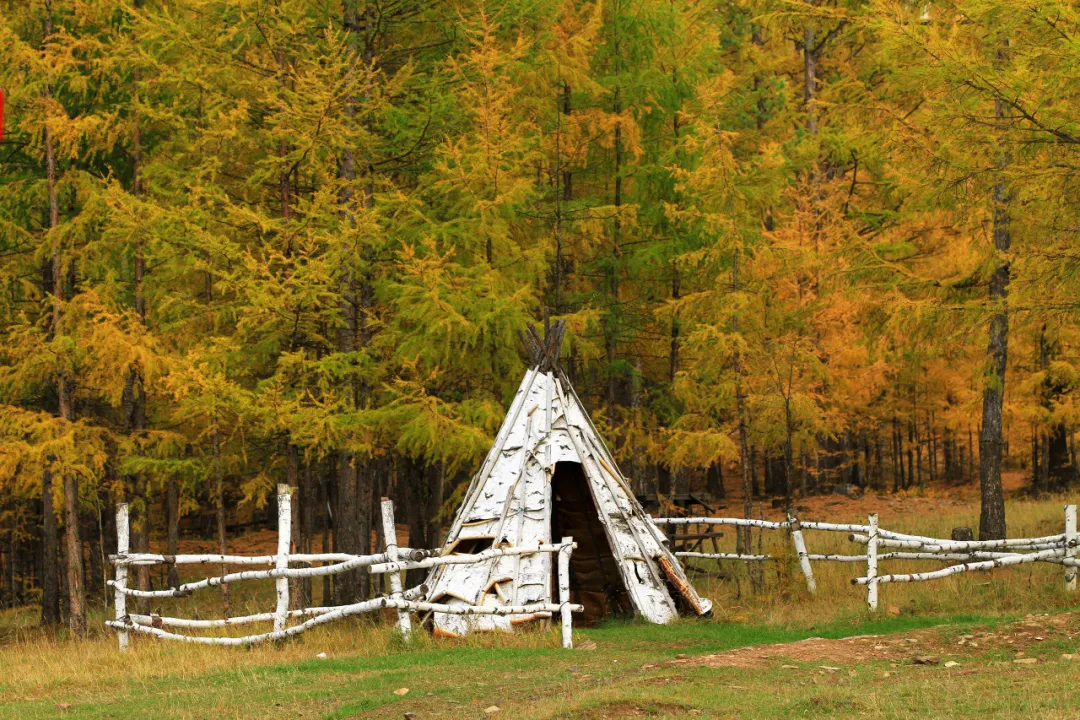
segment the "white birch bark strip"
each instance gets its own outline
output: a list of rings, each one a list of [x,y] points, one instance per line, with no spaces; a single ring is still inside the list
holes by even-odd
[[[267,612],[250,615],[218,619],[195,619],[177,618],[165,616],[132,614],[128,615],[132,623],[156,627],[176,627],[198,629],[221,628],[275,621],[276,613]],[[291,618],[322,615],[336,608],[330,607],[316,607],[305,609],[287,611],[287,615]]]
[[[505,556],[528,555],[538,553],[557,553],[560,549],[562,544],[531,544],[517,547],[489,550],[474,554],[456,554],[430,557],[419,561],[409,561],[385,562],[371,565],[368,571],[372,574],[381,574],[413,569],[417,569],[456,564],[471,564],[480,563],[493,558]]]
[[[788,522],[776,522],[753,519],[739,518],[709,518],[705,517],[689,518],[653,518],[646,515],[653,525],[685,525],[694,524],[756,527],[766,529],[782,530],[788,528]]]
[[[425,582],[412,588],[404,590],[402,594],[403,599],[411,601],[423,601],[428,595],[429,587]]]
[[[235,646],[247,645],[274,640],[281,640],[291,636],[300,634],[310,628],[349,616],[374,611],[387,607],[388,598],[379,598],[340,607],[292,627],[277,631],[242,637],[215,637],[193,636],[171,633],[158,628],[137,624],[125,624],[117,622],[106,623],[112,627],[132,629],[166,639],[199,644]]]
[[[383,497],[381,501],[381,513],[386,554],[391,562],[398,562],[396,527],[393,502],[388,497]],[[411,636],[411,621],[409,609],[398,608],[398,629],[403,637],[407,639]],[[400,572],[390,573],[391,598],[396,600],[402,599],[403,585]]]
[[[856,524],[843,524],[813,521],[800,521],[801,530],[810,530],[840,532],[868,532],[868,526]]]
[[[419,612],[437,612],[467,615],[512,615],[544,612],[551,613],[562,611],[561,605],[549,603],[514,606],[454,606],[432,603],[399,600],[383,597],[359,603],[338,607],[302,623],[282,630],[242,637],[214,637],[194,636],[171,633],[155,627],[120,621],[107,621],[107,626],[120,630],[134,630],[167,639],[199,644],[240,646],[281,639],[297,635],[313,627],[346,617],[391,607],[400,607]],[[568,605],[571,612],[583,612],[583,605]]]
[[[184,597],[197,590],[237,581],[270,579],[315,577],[336,574],[358,568],[386,562],[389,557],[384,553],[365,556],[355,556],[352,560],[327,566],[307,568],[291,568],[256,571],[246,571],[208,578],[198,581],[184,584],[177,588],[157,591],[145,591],[126,588],[122,590],[128,596],[153,598],[172,597]],[[107,583],[115,587],[115,582],[111,580]]]
[[[275,566],[276,570],[289,570],[289,559],[288,555],[291,543],[291,500],[290,489],[287,484],[278,484],[277,489],[278,534],[277,552]],[[289,578],[281,577],[276,580],[276,606],[274,618],[274,631],[284,630],[287,624],[289,608]]]
[[[276,565],[277,555],[253,556],[219,555],[174,555],[129,553],[110,554],[107,559],[114,565],[203,564],[251,565]],[[324,553],[322,554],[289,554],[289,562],[293,564],[309,564],[317,562],[347,562],[364,556],[342,553]],[[434,555],[437,551],[398,547],[399,557],[412,560],[417,560]]]
[[[874,513],[869,515],[868,520],[869,534],[867,548],[867,600],[869,610],[876,611],[878,606],[878,587],[877,576],[878,554],[878,515]]]
[[[955,541],[929,537],[904,534],[879,528],[879,537],[892,540],[904,540],[935,544],[962,544],[974,547],[990,544],[997,546],[1006,546],[1040,544],[1061,544],[1064,539],[1064,534],[1060,534],[1031,538],[1012,538],[1000,540],[982,541]]]
[[[868,555],[823,554],[807,553],[807,559],[813,561],[848,562],[852,563],[857,562],[866,562]]]
[[[572,624],[570,606],[570,560],[573,547],[572,537],[563,537],[561,541],[562,546],[558,554],[559,606],[560,604],[562,645],[564,649],[573,649],[572,634]]]
[[[706,559],[721,560],[756,561],[762,561],[774,559],[771,555],[762,555],[727,553],[706,553],[691,551],[680,551],[673,554],[677,557],[698,558]]]
[[[897,559],[918,560],[951,561],[967,562],[974,560],[984,560],[1015,556],[1022,553],[1009,552],[973,551],[966,553],[911,553],[910,552],[896,552],[882,553],[878,555],[879,561]],[[1071,562],[1076,566],[1080,566],[1080,561],[1065,559],[1063,549],[1051,549],[1052,554],[1046,557],[1042,557],[1037,561],[1061,565],[1067,565]]]
[[[932,543],[924,541],[903,540],[881,537],[880,529],[878,541],[879,547],[887,547],[911,550],[921,550],[927,552],[961,552],[985,550],[1007,550],[1011,552],[1032,551],[1038,551],[1054,549],[1062,549],[1066,546],[1064,540],[1057,542],[1035,542],[1031,541],[1019,542],[1015,539],[1011,541],[956,541],[938,540]],[[848,540],[865,545],[870,541],[868,536],[857,534],[850,534]]]
[[[274,613],[260,613],[251,615],[219,619],[199,620],[169,617],[165,616],[130,614],[126,616],[134,623],[156,627],[166,626],[205,629],[227,627],[274,621]],[[315,607],[288,611],[288,616],[292,618],[322,615],[337,609],[331,605],[330,607]],[[404,600],[416,600],[425,596],[427,591],[427,586],[422,584],[401,593]]]
[[[996,568],[1039,561],[1051,556],[1055,551],[1047,550],[1042,552],[1023,555],[1009,555],[996,559],[955,565],[935,571],[919,573],[882,575],[876,578],[876,583],[915,582],[939,579],[965,572],[990,570]],[[868,577],[852,578],[852,584],[867,584]]]
[[[812,595],[816,595],[816,583],[806,548],[805,542],[801,531],[797,517],[793,515],[788,515],[788,521],[791,532],[791,537],[799,559],[800,567],[806,581],[808,592]]]
[[[128,575],[128,568],[123,565],[117,565],[115,569],[115,591],[114,595],[115,617],[117,622],[122,622],[126,620],[127,613],[126,606],[126,595],[123,591],[126,586]],[[120,503],[116,507],[117,547],[118,553],[122,554],[128,552],[130,543],[129,510],[127,503]],[[118,633],[119,651],[124,653],[127,649],[129,642],[129,634],[122,630]]]
[[[453,605],[424,602],[403,602],[406,606],[417,612],[430,612],[465,615],[521,615],[537,613],[557,613],[562,611],[561,605],[554,603],[536,603],[514,606],[487,605],[483,606]],[[571,612],[584,612],[583,604],[568,604],[567,606]]]
[[[1073,504],[1065,505],[1065,531],[1064,535],[1065,545],[1065,559],[1075,561],[1077,554],[1077,506]],[[1077,571],[1074,565],[1066,564],[1065,575],[1065,587],[1068,592],[1075,592],[1077,588]]]

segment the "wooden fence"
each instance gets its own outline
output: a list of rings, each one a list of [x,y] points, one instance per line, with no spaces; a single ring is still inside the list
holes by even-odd
[[[370,556],[338,553],[290,554],[291,526],[291,497],[288,485],[278,485],[278,543],[276,555],[256,556],[208,554],[200,555],[161,555],[130,552],[129,517],[127,504],[117,505],[118,553],[109,557],[115,568],[115,579],[109,581],[115,592],[115,620],[105,623],[118,631],[120,651],[128,649],[130,631],[183,642],[219,645],[246,645],[284,639],[341,618],[390,608],[397,609],[398,629],[407,638],[412,631],[411,613],[440,613],[474,615],[560,614],[563,647],[572,648],[571,612],[583,612],[583,606],[570,603],[569,572],[571,554],[576,545],[569,536],[558,543],[485,551],[480,553],[437,556],[435,551],[397,547],[393,502],[384,497],[381,503],[384,551]],[[473,563],[504,555],[527,555],[537,553],[557,553],[559,602],[508,606],[450,605],[425,601],[426,586],[404,589],[401,574],[407,570],[454,563]],[[198,590],[240,581],[275,579],[276,605],[273,612],[208,620],[133,614],[127,612],[127,598],[183,598]],[[390,594],[352,604],[289,610],[289,580],[338,574],[363,568],[372,575],[390,575]],[[183,565],[200,564],[222,565],[222,574],[162,590],[144,590],[127,587],[129,567],[161,564]],[[212,629],[272,622],[272,631],[238,637],[191,635],[169,631],[164,628]],[[225,572],[229,565],[271,565],[273,569]],[[291,618],[307,618],[290,627]]]
[[[819,561],[834,562],[866,563],[866,575],[852,578],[852,584],[867,586],[867,606],[874,611],[878,606],[878,586],[889,583],[930,581],[965,572],[986,571],[1002,567],[1037,562],[1064,565],[1064,581],[1068,591],[1075,591],[1077,571],[1080,562],[1077,558],[1077,505],[1066,505],[1064,509],[1064,533],[1041,537],[983,541],[969,540],[950,540],[905,534],[879,528],[877,514],[871,514],[866,525],[801,521],[793,515],[780,522],[739,518],[651,518],[657,526],[731,526],[788,531],[809,593],[817,593],[812,564]],[[866,547],[862,554],[816,554],[808,552],[803,532],[807,530],[847,533],[850,541]],[[956,563],[937,570],[915,573],[879,574],[879,562],[891,560],[925,560]],[[679,557],[748,562],[775,560],[775,556],[760,554],[714,553],[683,551],[674,553]]]

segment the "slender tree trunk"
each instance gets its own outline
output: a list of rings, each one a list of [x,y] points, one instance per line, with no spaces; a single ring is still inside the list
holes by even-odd
[[[429,482],[429,491],[427,502],[426,516],[428,524],[427,537],[431,548],[441,547],[441,522],[438,518],[445,499],[446,477],[446,468],[445,463],[440,463],[435,467]]]
[[[816,44],[816,34],[812,25],[808,24],[804,30],[803,46],[804,62],[804,102],[807,115],[806,120],[806,126],[811,135],[816,135],[818,131],[817,111],[815,106],[816,88],[816,74],[819,49]]]
[[[335,552],[337,548],[337,543],[333,541],[336,534],[336,523],[332,508],[334,501],[332,494],[332,488],[329,478],[337,475],[337,470],[332,461],[327,471],[327,477],[320,483],[321,491],[320,497],[322,508],[323,533],[322,552],[327,553]],[[333,583],[330,575],[324,575],[322,586],[322,605],[331,605],[333,596]]]
[[[68,471],[62,478],[64,498],[66,590],[69,598],[68,615],[68,626],[73,635],[82,635],[85,631],[86,624],[85,609],[85,579],[81,533],[79,519],[79,488],[78,475]],[[45,126],[46,171],[49,203],[49,231],[55,231],[59,224],[59,208],[55,145],[51,130]],[[61,334],[62,306],[65,297],[64,288],[64,268],[59,239],[54,237],[52,261],[53,301],[53,314],[52,333],[53,337]],[[66,370],[57,372],[57,392],[60,417],[69,423],[74,420],[72,380]],[[53,23],[51,2],[47,0],[45,38],[51,36]],[[45,92],[51,96],[51,88]]]
[[[304,554],[313,554],[313,539],[316,529],[315,519],[317,507],[317,492],[315,486],[315,480],[311,462],[305,462],[302,470],[299,503],[301,509],[300,522],[301,529],[300,542],[300,552]],[[313,605],[313,584],[311,578],[303,578],[300,587],[301,607],[309,607]]]
[[[736,412],[738,424],[739,450],[743,484],[743,516],[747,519],[753,519],[753,499],[757,493],[756,486],[755,460],[752,448],[749,447],[746,417],[746,404],[742,389],[742,355],[736,350],[733,359],[733,369],[735,381]],[[752,527],[738,527],[736,536],[738,553],[750,553],[752,549]],[[747,567],[752,593],[761,591],[762,579],[762,569],[759,563],[750,563]],[[736,247],[733,257],[732,272],[732,291],[737,292],[739,288],[739,251]],[[732,333],[738,333],[738,314],[732,314]]]
[[[295,554],[301,551],[301,512],[300,481],[301,469],[298,449],[292,442],[287,442],[285,450],[286,458],[286,481],[290,489],[292,497],[290,505],[290,554]],[[302,579],[292,577],[289,581],[289,610],[297,610],[302,608]]]
[[[226,510],[224,492],[224,470],[222,462],[220,429],[215,428],[213,438],[213,454],[215,489],[216,523],[218,546],[218,552],[222,555],[227,554]],[[230,610],[230,599],[229,584],[223,582],[220,586],[221,595],[225,608],[226,616]],[[220,569],[222,574],[227,573],[227,566],[223,564]]]
[[[975,458],[972,428],[969,423],[968,434],[968,465],[967,478],[969,479],[975,477]],[[980,436],[981,434],[981,428],[980,430]]]
[[[41,612],[41,625],[57,625],[60,621],[58,566],[59,562],[57,537],[58,525],[54,508],[53,473],[51,460],[47,459],[42,475],[42,510],[43,522],[42,539],[43,559],[41,573],[42,601]]]
[[[167,537],[167,554],[174,555],[178,554],[179,532],[179,484],[178,479],[175,475],[170,473],[166,480],[166,493],[165,502]],[[180,582],[178,567],[171,563],[168,567],[168,576],[167,580],[169,587],[177,587]]]
[[[1003,411],[1008,349],[1008,313],[1007,298],[1010,279],[1010,264],[1006,255],[1011,247],[1011,236],[1009,212],[1009,194],[1003,182],[998,182],[993,191],[993,243],[998,254],[996,266],[990,278],[989,302],[994,314],[990,320],[980,440],[980,487],[981,493],[980,540],[1003,539],[1006,535],[1006,520],[1002,485]],[[1005,116],[999,99],[995,104],[995,114],[999,121]]]
[[[613,22],[614,31],[615,85],[613,96],[613,111],[616,117],[613,142],[614,146],[614,212],[610,261],[610,268],[608,274],[608,300],[610,308],[604,329],[605,348],[608,366],[607,378],[608,406],[611,412],[620,401],[619,386],[622,374],[615,372],[617,357],[617,345],[620,321],[620,289],[621,237],[622,219],[621,214],[622,200],[622,125],[618,119],[621,109],[619,78],[620,51],[618,25],[618,4],[616,0]]]

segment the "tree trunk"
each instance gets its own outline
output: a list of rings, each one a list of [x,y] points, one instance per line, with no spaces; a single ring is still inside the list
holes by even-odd
[[[215,490],[216,524],[218,547],[218,552],[222,555],[227,554],[226,510],[224,492],[224,469],[222,463],[220,430],[215,428],[213,438],[213,451]],[[226,615],[230,612],[230,599],[229,584],[224,583],[219,586]],[[223,564],[220,571],[224,575],[227,571],[227,566]]]
[[[1006,378],[1008,343],[1008,315],[1007,298],[1010,279],[1010,264],[1005,254],[1010,250],[1011,242],[1010,218],[1008,213],[1009,195],[1003,182],[998,182],[993,191],[993,241],[997,256],[997,264],[990,278],[989,303],[994,313],[990,320],[980,442],[980,487],[981,493],[980,540],[1003,539],[1006,535],[1006,521],[1002,484],[1003,406]],[[995,116],[999,121],[1005,116],[999,99],[995,104]]]
[[[327,474],[320,483],[321,491],[320,497],[323,510],[322,514],[323,524],[323,534],[322,553],[336,552],[337,544],[334,540],[336,533],[336,517],[331,508],[336,504],[333,495],[334,490],[328,478],[336,476],[338,472],[333,461],[327,469]],[[333,592],[333,583],[331,575],[324,575],[322,586],[322,605],[327,606],[332,604]]]
[[[85,631],[85,580],[82,545],[79,518],[79,489],[78,476],[68,471],[63,477],[65,533],[65,557],[67,592],[69,598],[68,625],[73,635],[82,635]],[[49,225],[51,232],[59,226],[59,204],[57,192],[56,160],[54,140],[47,125],[45,131],[46,169],[49,203]],[[64,275],[59,240],[54,238],[54,247],[52,259],[53,301],[53,314],[52,333],[54,337],[61,333],[62,305],[64,298]],[[57,373],[57,392],[60,417],[69,422],[74,421],[73,393],[72,382],[66,371],[62,370]],[[45,36],[50,35],[52,30],[52,8],[48,5]]]
[[[706,470],[706,491],[713,500],[724,499],[724,492],[722,468],[721,462],[717,461],[710,464]]]
[[[371,488],[372,475],[368,464],[349,450],[339,452],[337,493],[338,507],[335,529],[337,551],[356,554],[367,554],[370,550],[371,507],[373,494]],[[358,348],[366,346],[370,336],[366,315],[374,305],[374,294],[370,274],[374,259],[370,244],[365,244],[363,251],[365,266],[359,280],[354,270],[350,270],[342,276],[340,311],[342,321],[338,337],[338,350],[344,353],[354,353]],[[359,12],[357,0],[345,0],[343,11],[344,26],[350,45],[363,51],[353,55],[369,68],[374,59],[375,20],[372,8],[365,4],[363,13]],[[357,177],[356,159],[351,148],[341,153],[339,173],[343,183],[339,199],[344,215],[351,223],[355,223],[356,205],[354,185]],[[368,574],[357,571],[340,574],[335,581],[335,602],[339,604],[351,603],[367,598]],[[362,188],[364,210],[371,211],[374,207],[373,167],[369,161],[366,165],[366,181]],[[363,390],[356,378],[350,378],[346,390],[350,407],[360,408]],[[356,97],[349,97],[345,103],[345,112],[348,118],[355,118],[357,111]],[[371,130],[372,119],[364,121]],[[366,86],[365,91],[370,97],[372,89]]]
[[[313,540],[316,530],[315,518],[317,509],[317,493],[311,462],[305,462],[303,466],[299,500],[301,510],[300,519],[301,530],[300,541],[300,553],[305,554],[313,554]],[[301,607],[311,607],[313,603],[313,588],[312,577],[302,579],[300,586]]]
[[[179,485],[177,477],[170,473],[166,480],[166,495],[165,500],[167,539],[167,554],[174,555],[178,554],[179,530]],[[167,580],[169,587],[177,588],[180,582],[178,569],[175,564],[169,564],[168,569],[168,576]]]
[[[57,536],[58,526],[54,508],[53,473],[50,460],[46,460],[46,466],[42,474],[42,513],[43,519],[42,542],[43,558],[41,574],[42,599],[41,614],[41,625],[54,625],[60,622],[58,566],[59,562]]]
[[[429,491],[426,515],[428,526],[427,536],[430,548],[439,548],[441,543],[442,525],[439,516],[445,499],[446,485],[446,468],[445,463],[440,463],[434,470],[429,483]]]
[[[301,472],[298,448],[289,441],[286,445],[286,466],[287,483],[291,491],[290,514],[290,554],[295,554],[299,552],[302,544],[301,537],[301,515],[300,476]],[[289,610],[297,610],[302,608],[302,578],[290,578],[289,583]]]

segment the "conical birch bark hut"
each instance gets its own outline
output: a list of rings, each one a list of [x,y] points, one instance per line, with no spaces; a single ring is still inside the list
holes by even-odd
[[[562,536],[573,536],[577,546],[571,560],[571,601],[585,605],[585,623],[610,614],[636,614],[659,625],[674,620],[681,608],[702,615],[710,613],[712,603],[697,594],[661,534],[646,515],[557,362],[565,326],[562,320],[551,323],[542,339],[532,326],[521,336],[532,361],[492,447],[470,485],[442,549],[442,555],[547,544]],[[481,563],[439,566],[433,570],[426,583],[431,601],[467,605],[515,605],[552,601],[554,580],[551,553],[494,557]],[[435,634],[459,636],[473,630],[509,630],[538,616],[474,616],[434,613],[433,622]]]

